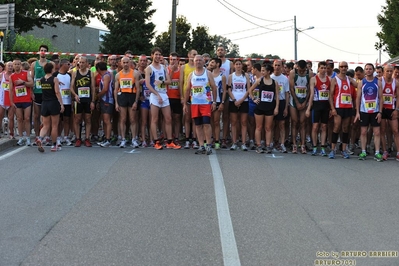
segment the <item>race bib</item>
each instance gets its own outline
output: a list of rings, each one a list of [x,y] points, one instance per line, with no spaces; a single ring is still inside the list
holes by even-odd
[[[350,94],[346,94],[342,93],[341,96],[341,103],[344,104],[352,104],[352,98]]]
[[[263,102],[271,102],[273,101],[274,93],[275,92],[267,91],[262,91],[261,100]]]
[[[321,101],[325,101],[329,100],[329,91],[321,90],[323,91],[319,91],[319,100]]]
[[[41,89],[41,79],[35,79],[35,88],[37,89]]]
[[[281,93],[285,92],[283,90],[283,85],[279,85],[279,92]]]
[[[123,89],[128,89],[132,88],[132,79],[128,78],[121,78],[120,81],[120,88]]]
[[[306,87],[300,86],[295,86],[295,93],[298,98],[306,98],[307,93],[306,92]]]
[[[372,101],[365,101],[365,108],[367,112],[371,111],[375,111],[377,106],[377,104],[375,100],[370,100]]]
[[[166,92],[166,86],[163,82],[163,85],[161,82],[160,84],[156,86],[156,90],[160,92]]]
[[[193,86],[192,89],[193,94],[198,95],[202,95],[204,91],[204,88],[201,86]]]
[[[175,79],[172,79],[170,86],[169,84],[169,89],[175,90],[179,89],[179,80]]]
[[[241,92],[243,92],[245,88],[245,85],[247,84],[243,83],[234,83],[234,90]]]
[[[385,105],[389,105],[393,104],[393,97],[392,95],[388,95],[384,94],[383,97],[383,102]]]
[[[78,94],[79,98],[89,98],[90,96],[90,88],[88,87],[82,87],[78,88]]]
[[[71,95],[70,89],[61,89],[61,96],[64,98],[69,98]]]
[[[15,91],[16,97],[28,96],[27,95],[27,90],[25,86],[17,86],[15,87]]]
[[[259,89],[254,89],[253,93],[254,99],[255,100],[259,98]]]
[[[143,93],[145,99],[148,100],[150,97],[151,91],[149,90],[144,90]]]
[[[2,85],[3,90],[5,91],[9,91],[9,82],[3,82]]]

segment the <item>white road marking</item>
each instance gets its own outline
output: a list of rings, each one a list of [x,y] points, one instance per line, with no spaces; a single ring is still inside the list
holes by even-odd
[[[125,151],[125,153],[134,154],[132,153],[136,154],[141,152],[139,151],[137,151],[134,149],[130,151]]]
[[[24,150],[28,148],[28,146],[23,146],[23,147],[16,149],[5,154],[0,156],[0,161],[5,159],[11,156]]]
[[[276,158],[274,159],[280,158],[284,158],[284,156],[276,156],[273,154],[271,155],[265,155],[265,157],[272,158]]]
[[[220,234],[223,257],[224,265],[227,266],[241,266],[238,251],[231,219],[229,209],[225,186],[222,173],[218,161],[215,151],[212,155],[209,155],[209,159],[212,170],[214,181],[215,194],[216,200]]]

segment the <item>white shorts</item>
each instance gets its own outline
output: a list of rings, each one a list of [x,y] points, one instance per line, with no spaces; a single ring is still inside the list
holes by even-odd
[[[154,95],[156,94],[151,93],[149,101],[150,103],[150,105],[152,105],[156,106],[160,108],[166,107],[170,105],[169,100],[169,99],[166,93],[159,93],[159,94],[162,98],[163,101],[162,104],[159,104],[158,96]]]

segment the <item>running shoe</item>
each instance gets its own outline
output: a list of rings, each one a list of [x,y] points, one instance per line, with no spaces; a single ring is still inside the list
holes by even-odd
[[[292,154],[297,154],[297,147],[298,146],[294,145],[292,147]]]
[[[221,147],[221,148],[226,149],[227,149],[227,144],[225,140],[222,140]]]
[[[376,153],[374,157],[374,159],[378,162],[384,161],[383,160],[382,155],[380,153]]]
[[[38,151],[40,152],[44,152],[44,148],[42,146],[42,142],[39,137],[36,141],[36,145],[38,146]]]
[[[384,160],[388,160],[387,159],[389,155],[390,154],[386,151],[385,150],[382,156],[382,159]]]
[[[136,139],[133,139],[132,142],[131,146],[134,148],[139,148],[139,145]]]
[[[335,152],[336,151],[332,150],[331,151],[329,154],[329,159],[335,159]]]
[[[65,141],[66,145],[65,143],[66,146],[71,146],[72,144],[71,140],[68,139],[70,138],[66,138]]]
[[[100,146],[103,147],[109,147],[111,145],[110,141],[106,140],[103,142],[102,142]]]
[[[206,152],[204,147],[202,146],[198,148],[195,152],[195,154],[204,154]]]
[[[199,147],[198,143],[196,142],[198,141],[193,141],[192,144],[193,149],[198,149]]]
[[[181,148],[181,146],[176,144],[172,141],[169,145],[167,142],[166,147],[168,149],[176,149],[174,150],[179,149]]]
[[[396,161],[399,161],[399,154],[397,154],[396,157]]]
[[[355,152],[355,146],[351,144],[350,146],[349,144],[349,152],[347,152],[351,155],[353,155]]]
[[[159,142],[161,141],[158,141],[154,144],[154,148],[158,150],[159,150],[163,149],[163,145]]]
[[[57,146],[56,145],[52,145],[51,148],[51,152],[56,152],[57,150]]]
[[[311,154],[312,156],[316,156],[317,154],[317,147],[314,147]]]
[[[366,160],[367,154],[368,153],[362,152],[359,154],[359,158],[357,159],[362,160]]]
[[[303,154],[307,154],[306,146],[305,145],[301,145],[301,153]]]
[[[121,141],[119,145],[120,148],[125,148],[126,146],[126,140],[124,139],[122,140]]]
[[[154,147],[155,145],[154,141],[150,141],[149,147]]]
[[[287,153],[287,152],[286,148],[284,144],[281,144],[280,147],[280,151],[283,153]]]
[[[207,145],[206,150],[206,155],[210,155],[212,152],[211,146],[209,145]]]
[[[256,153],[260,153],[258,154],[263,153],[264,153],[264,151],[261,146],[258,146],[256,149]]]
[[[27,145],[25,146],[31,146],[31,142],[30,137],[27,137],[26,140],[25,144]]]
[[[324,148],[322,148],[320,154],[322,156],[327,156],[327,155]]]
[[[147,147],[148,146],[146,141],[144,140],[142,143],[142,147]]]
[[[220,143],[215,143],[215,149],[218,150],[220,149]]]
[[[190,141],[186,141],[185,144],[184,149],[190,149]]]
[[[22,136],[21,139],[20,137],[17,143],[18,146],[23,146],[24,144],[24,140]]]
[[[266,152],[267,154],[271,154],[273,150],[272,146],[268,145],[270,146],[266,146]]]
[[[230,150],[236,150],[237,148],[237,144],[233,143],[233,144],[230,148]]]
[[[344,159],[349,159],[350,157],[348,153],[346,152],[348,151],[342,151],[341,154]]]
[[[85,140],[85,146],[88,147],[92,147],[92,145],[89,139],[87,137]]]
[[[255,150],[256,148],[253,140],[250,140],[249,147],[250,150]]]
[[[80,147],[82,143],[81,139],[77,139],[75,143],[75,147]]]
[[[248,149],[245,144],[242,144],[241,146],[241,150],[244,151],[248,151]]]

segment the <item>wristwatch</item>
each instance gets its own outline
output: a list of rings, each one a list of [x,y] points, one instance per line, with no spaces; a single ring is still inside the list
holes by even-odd
[[[224,104],[225,101],[222,101],[221,104]]]
[[[234,102],[236,102],[236,99],[231,100]]]

